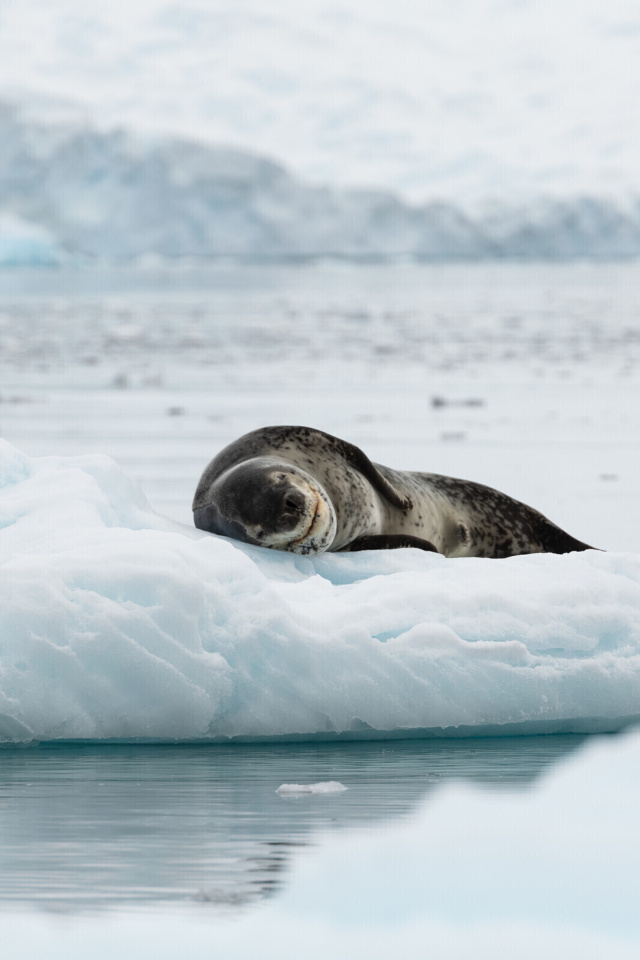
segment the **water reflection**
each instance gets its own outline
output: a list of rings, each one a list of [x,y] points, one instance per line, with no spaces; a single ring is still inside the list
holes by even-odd
[[[264,898],[279,888],[294,850],[313,841],[315,831],[371,826],[408,814],[416,802],[446,778],[460,778],[513,789],[530,785],[546,767],[574,750],[584,739],[576,735],[524,738],[253,746],[52,746],[0,752],[0,904],[14,908],[22,904],[65,910],[142,907],[196,899],[230,909]],[[338,779],[350,789],[338,795],[286,797],[274,793],[282,783],[306,783]]]

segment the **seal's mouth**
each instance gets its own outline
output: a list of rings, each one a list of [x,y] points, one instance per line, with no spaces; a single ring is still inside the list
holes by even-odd
[[[320,498],[316,495],[310,522],[305,532],[300,536],[293,540],[289,541],[288,547],[299,545],[306,540],[313,534],[320,509]]]

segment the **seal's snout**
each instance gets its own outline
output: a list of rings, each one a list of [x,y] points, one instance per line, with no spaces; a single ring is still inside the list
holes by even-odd
[[[245,527],[234,519],[228,519],[221,515],[215,504],[210,504],[193,510],[195,527],[204,531],[230,537],[239,540],[247,542],[249,539]]]
[[[307,503],[306,498],[301,491],[292,486],[284,493],[282,507],[283,513],[292,515],[297,517],[302,515],[306,509]]]
[[[193,510],[194,522],[196,528],[209,532],[216,532],[216,522],[218,518],[218,513],[214,505],[207,505]]]
[[[193,510],[194,524],[196,528],[203,530],[208,530],[208,522],[209,520],[207,508],[197,508]]]
[[[307,554],[315,554],[327,549],[335,537],[336,517],[328,496],[311,476],[293,465],[270,458],[257,457],[240,463],[224,472],[212,482],[202,481],[194,499],[193,510],[195,526],[200,529],[260,546]]]

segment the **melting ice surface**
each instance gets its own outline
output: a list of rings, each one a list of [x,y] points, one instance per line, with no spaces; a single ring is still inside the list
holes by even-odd
[[[100,455],[30,459],[5,442],[0,447],[0,731],[4,742],[68,739],[164,740],[366,737],[605,731],[617,730],[640,714],[640,555],[596,552],[519,557],[503,561],[472,559],[451,560],[412,550],[304,558],[242,545],[194,530],[152,512],[142,494],[111,459]]]

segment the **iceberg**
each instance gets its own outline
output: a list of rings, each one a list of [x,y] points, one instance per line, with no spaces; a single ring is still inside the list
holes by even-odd
[[[0,266],[50,266],[58,264],[61,260],[63,255],[59,244],[50,232],[41,226],[9,213],[0,213]]]
[[[640,717],[640,555],[591,551],[579,554],[522,556],[499,561],[472,558],[455,560],[408,549],[306,558],[250,546],[207,534],[154,513],[139,487],[106,455],[29,458],[3,440],[0,446],[0,736],[5,743],[63,740],[159,741],[372,738],[616,731]]]
[[[505,198],[472,206],[460,204],[457,191],[414,203],[388,189],[361,188],[306,182],[277,160],[250,151],[171,134],[144,134],[136,127],[103,128],[73,106],[61,116],[57,102],[34,114],[28,103],[0,96],[0,209],[31,224],[51,257],[56,243],[73,262],[128,263],[216,258],[265,262],[335,257],[367,262],[411,259],[427,262],[450,261],[616,259],[634,258],[640,254],[640,204],[636,193],[615,199],[598,194],[550,196],[540,192],[526,202]],[[36,256],[33,235],[28,262],[42,263],[42,252]]]

